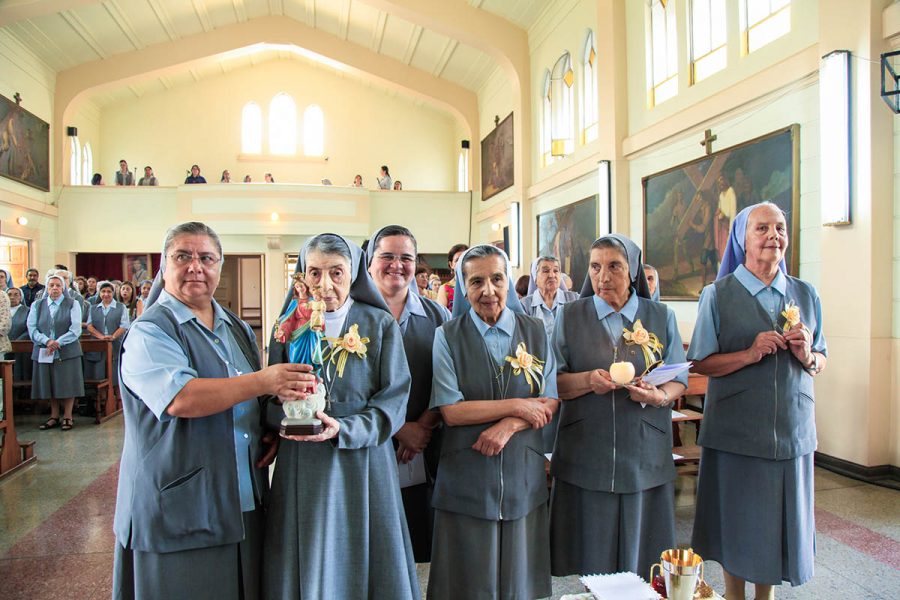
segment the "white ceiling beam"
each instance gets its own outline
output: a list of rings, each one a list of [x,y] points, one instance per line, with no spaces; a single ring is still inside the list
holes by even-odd
[[[196,68],[192,67],[188,69],[188,70],[190,74],[195,82],[199,82],[201,78],[199,74],[196,69]]]
[[[72,11],[67,10],[60,13],[61,17],[101,59],[107,59],[110,55],[93,36],[88,29],[87,25]]]
[[[194,10],[204,32],[209,32],[214,28],[205,4],[203,0],[192,0]]]
[[[172,82],[168,76],[163,75],[159,77],[159,79],[160,83],[168,90],[172,89],[173,85]]]
[[[38,28],[30,21],[20,21],[10,26],[9,29],[26,48],[41,47],[49,50],[48,54],[51,60],[57,63],[49,65],[55,70],[58,71],[68,68],[72,68],[78,64],[75,59],[68,54],[63,52],[53,39],[46,35],[42,30]]]
[[[316,27],[316,0],[305,0],[306,16],[306,23],[311,27]]]
[[[344,3],[339,13],[339,27],[340,37],[345,40],[348,40],[349,30],[349,26],[351,6],[352,0],[344,0]]]
[[[129,85],[128,88],[134,95],[137,98],[141,98],[142,94],[136,87],[135,85]]]
[[[409,65],[411,62],[414,56],[423,32],[423,28],[416,25],[413,29],[408,40],[407,46],[402,60],[404,64]]]
[[[150,6],[157,18],[157,19],[171,41],[179,40],[179,36],[166,10],[159,0],[146,0]]]
[[[371,48],[374,52],[380,53],[384,38],[385,30],[388,17],[387,13],[380,10],[374,26]]]
[[[10,24],[81,7],[94,4],[99,4],[101,0],[0,0],[0,28]]]
[[[441,77],[459,44],[458,40],[448,39],[439,57],[434,69],[432,69],[432,74],[436,77]]]
[[[284,16],[284,5],[283,0],[269,0],[269,7],[270,13],[274,16]]]
[[[237,22],[242,23],[247,21],[247,16],[246,9],[244,4],[244,0],[233,0],[233,6]]]
[[[139,37],[130,22],[125,13],[121,8],[116,0],[107,0],[103,5],[107,12],[122,32],[128,39],[136,50],[144,47],[145,45]]]

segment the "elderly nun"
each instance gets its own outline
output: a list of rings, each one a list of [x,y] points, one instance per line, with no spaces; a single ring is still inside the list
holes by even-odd
[[[415,276],[417,257],[417,244],[414,236],[406,227],[390,225],[379,229],[371,238],[367,250],[368,271],[402,332],[404,349],[411,375],[411,387],[406,412],[406,420],[394,437],[397,459],[410,475],[401,491],[414,554],[416,562],[430,562],[433,524],[433,512],[431,502],[440,449],[440,413],[428,409],[431,396],[433,370],[430,358],[436,328],[451,318],[449,311],[438,303],[419,295]]]
[[[50,270],[45,281],[45,295],[33,304],[26,321],[30,337],[34,344],[32,355],[33,366],[32,399],[50,399],[51,415],[38,429],[45,430],[59,427],[64,431],[71,430],[74,424],[72,413],[75,398],[84,395],[82,364],[82,352],[79,340],[82,328],[82,303],[64,293],[67,271]],[[60,420],[60,403],[62,403],[63,415]]]
[[[638,377],[659,360],[671,363],[684,362],[684,351],[672,309],[651,300],[637,244],[621,234],[609,234],[598,239],[591,245],[589,266],[579,300],[565,305],[557,320],[553,341],[558,361],[558,385],[562,403],[559,430],[550,468],[554,479],[551,506],[551,534],[552,572],[556,576],[627,571],[645,575],[664,549],[674,547],[674,483],[676,475],[672,458],[671,405],[687,386],[687,373],[657,387],[641,381],[621,386],[612,381],[609,370],[614,361],[631,362]]]
[[[401,331],[368,274],[361,248],[338,235],[320,234],[308,241],[301,251],[297,268],[311,289],[317,288],[325,305],[325,342],[323,378],[329,400],[325,410],[317,413],[325,428],[320,434],[283,438],[274,472],[265,550],[264,589],[266,598],[361,598],[398,600],[420,598],[418,580],[398,483],[397,459],[391,440],[405,422],[410,380]],[[274,336],[270,342],[269,364],[289,362],[285,345],[275,341]],[[267,414],[269,426],[276,429],[284,415],[280,407],[271,405]],[[294,293],[289,291],[280,314],[286,311]]]
[[[555,376],[555,360],[542,321],[525,315],[512,288],[508,258],[502,250],[488,244],[469,248],[456,265],[457,290],[452,319],[436,330],[433,350],[434,372],[431,407],[440,410],[445,426],[440,465],[434,494],[435,526],[428,596],[432,600],[463,598],[537,598],[551,595],[546,472],[541,431],[550,421],[558,406]]]
[[[169,229],[164,242],[160,268],[148,299],[149,308],[130,328],[123,341],[120,363],[125,430],[114,522],[115,544],[113,582],[113,599],[209,598],[236,600],[261,599],[260,573],[268,465],[274,456],[275,446],[266,443],[261,425],[262,397],[270,394],[299,399],[315,379],[300,365],[274,365],[262,370],[252,328],[212,298],[220,279],[223,258],[222,245],[216,233],[203,223],[187,222]]]
[[[9,340],[26,340],[30,338],[27,327],[27,318],[30,311],[28,306],[24,304],[22,291],[17,288],[12,288],[7,292],[10,303],[10,328],[7,335]],[[29,354],[21,353],[7,353],[5,356],[7,360],[16,360],[13,369],[13,381],[27,381],[32,379],[32,362]]]
[[[705,558],[720,562],[725,572],[726,596],[730,599],[743,599],[746,580],[756,584],[756,598],[774,598],[773,586],[785,581],[798,586],[812,578],[815,548],[813,453],[816,447],[813,377],[825,367],[827,349],[822,327],[821,303],[813,285],[785,274],[784,256],[789,243],[786,220],[780,208],[768,202],[745,207],[734,219],[717,280],[703,289],[699,302],[698,316],[688,355],[694,362],[694,370],[709,377],[702,429],[697,443],[703,447],[692,545]]]

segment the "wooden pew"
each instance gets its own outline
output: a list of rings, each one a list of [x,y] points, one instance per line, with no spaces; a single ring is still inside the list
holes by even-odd
[[[12,367],[15,361],[7,360],[0,360],[0,377],[2,377],[3,411],[2,419],[0,419],[0,431],[3,435],[3,444],[0,450],[0,479],[35,462],[36,458],[33,451],[34,442],[20,442],[17,437],[14,419],[13,392],[13,372]]]
[[[85,385],[93,385],[97,387],[96,410],[96,417],[95,422],[99,424],[110,419],[121,411],[121,406],[117,399],[112,385],[110,376],[112,372],[112,342],[91,337],[81,337],[80,341],[82,352],[105,352],[106,371],[107,377],[99,380],[85,380]],[[12,346],[12,352],[32,354],[33,342],[29,340],[16,340],[11,342]],[[30,386],[30,381],[24,384]]]

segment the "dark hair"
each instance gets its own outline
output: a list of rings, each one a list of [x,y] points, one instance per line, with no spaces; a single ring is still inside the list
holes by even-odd
[[[386,165],[382,165],[381,168],[385,173],[386,175],[390,175],[388,166]]]
[[[65,265],[61,264],[57,264],[53,266],[58,270],[63,270],[68,271],[68,267]]]
[[[419,264],[416,269],[415,274],[416,276],[420,274],[421,273],[426,273],[430,275],[431,271],[431,270],[428,266],[423,264]]]
[[[377,237],[371,240],[373,251],[377,249],[379,243],[384,237],[399,236],[404,236],[410,239],[414,247],[415,252],[417,253],[417,242],[411,231],[406,227],[398,225],[390,225],[381,229],[378,233]]]
[[[561,267],[560,260],[556,257],[552,255],[543,255],[538,258],[535,267],[536,271],[540,269],[541,263],[546,262],[552,262],[556,264]]]
[[[192,171],[194,169],[192,168],[197,168],[199,171],[200,169],[199,165],[195,164],[193,164],[191,168]]]
[[[117,300],[122,303],[126,305],[129,309],[136,307],[137,301],[139,295],[138,290],[134,283],[130,281],[125,281],[120,284],[118,292],[118,296]],[[131,300],[126,304],[122,298],[122,289],[126,287],[127,285],[131,290]]]
[[[530,275],[521,275],[518,279],[515,285],[515,289],[518,295],[522,297],[527,296],[530,280]]]
[[[150,165],[146,165],[145,168],[146,169],[151,169],[152,172],[152,167]]]
[[[123,162],[127,164],[127,161],[124,159],[120,159],[119,164],[123,163]]]
[[[327,255],[339,255],[345,258],[352,264],[352,256],[349,248],[342,238],[333,234],[319,234],[313,238],[308,242],[307,253],[314,251],[320,252]]]
[[[265,173],[265,177],[266,176],[269,178],[270,182],[274,183],[275,181],[273,175],[272,177],[272,173],[268,172],[270,173]]]
[[[504,266],[504,274],[506,274],[506,268],[508,267],[507,256],[498,247],[488,244],[482,244],[473,247],[463,256],[460,271],[463,275],[463,284],[465,284],[465,264],[479,258],[487,258],[493,256],[498,256],[503,260]]]
[[[224,260],[224,256],[220,239],[218,235],[212,228],[201,222],[187,222],[171,227],[167,232],[165,239],[163,253],[167,254],[176,237],[183,235],[205,235],[211,238],[216,247],[220,257],[220,261]]]
[[[114,291],[115,291],[115,287],[111,281],[103,281],[98,285],[97,290],[98,292],[104,289],[110,289]]]
[[[452,262],[454,257],[458,252],[468,250],[469,246],[463,243],[459,243],[452,246],[449,251],[447,256],[448,258],[448,265]]]
[[[607,237],[597,239],[593,242],[590,249],[614,249],[620,253],[627,260],[627,252],[624,246],[614,238]]]
[[[99,173],[95,173],[92,177],[91,181],[91,185],[99,185],[99,184],[102,180],[102,175]]]
[[[28,268],[26,271],[26,278],[29,273],[34,272],[40,275],[40,272],[35,268]]]

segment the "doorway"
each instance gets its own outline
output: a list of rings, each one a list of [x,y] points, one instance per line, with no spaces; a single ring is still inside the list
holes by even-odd
[[[263,318],[264,294],[263,289],[264,257],[260,255],[233,255],[227,254],[224,259],[220,281],[214,295],[215,299],[223,306],[228,308],[240,318],[249,324],[255,334],[258,347],[262,348],[263,342]]]

